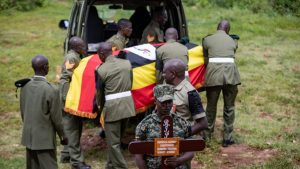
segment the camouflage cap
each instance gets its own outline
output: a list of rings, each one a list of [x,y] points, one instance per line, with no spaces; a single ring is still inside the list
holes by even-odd
[[[174,87],[171,85],[166,84],[163,84],[155,86],[153,90],[154,92],[154,96],[159,102],[163,102],[167,100],[173,100],[174,92]]]

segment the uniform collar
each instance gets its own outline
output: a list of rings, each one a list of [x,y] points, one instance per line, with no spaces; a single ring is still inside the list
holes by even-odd
[[[228,34],[223,30],[217,30],[217,33],[226,34]]]
[[[152,19],[151,24],[157,27],[160,27],[159,23],[154,20],[153,21]]]
[[[110,61],[114,59],[115,57],[112,55],[110,55],[106,58],[105,62],[108,61]]]
[[[125,41],[126,39],[125,35],[124,37],[120,32],[117,32],[117,36],[116,34],[117,38],[118,38]]]
[[[40,80],[46,80],[46,77],[45,76],[35,75],[34,74],[33,79]]]
[[[152,118],[159,123],[161,123],[161,120],[159,116],[157,114],[155,109],[152,113],[152,115],[153,113]]]
[[[170,39],[166,42],[168,43],[172,43],[177,41],[173,39]]]
[[[127,44],[129,40],[130,39],[126,37],[119,32],[118,31],[116,37],[122,41],[126,43],[124,44]]]
[[[184,78],[175,88],[174,87],[175,91],[180,91],[183,87],[187,80]]]
[[[159,116],[157,115],[156,110],[153,110],[152,115],[153,120],[158,121],[156,122],[161,123],[161,120]],[[170,113],[170,115],[173,119],[174,117],[174,115],[173,108]]]
[[[80,57],[80,54],[79,53],[72,49],[71,49],[66,53],[68,54],[72,54],[78,57]]]

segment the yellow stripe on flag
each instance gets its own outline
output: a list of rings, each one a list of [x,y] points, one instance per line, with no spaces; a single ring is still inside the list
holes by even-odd
[[[65,105],[65,108],[77,111],[80,100],[81,92],[82,79],[84,71],[89,60],[92,56],[90,56],[81,60],[79,66],[75,69],[73,74],[72,76],[72,80],[70,86],[69,91],[74,91],[72,92],[68,92]],[[77,92],[73,92],[75,91],[77,91]]]
[[[195,68],[200,66],[200,65],[204,64],[204,62],[203,51],[202,46],[197,46],[193,48],[189,50],[188,49],[189,59],[188,65],[190,71],[191,70]]]
[[[156,83],[155,70],[155,62],[148,64],[143,66],[134,68],[133,71],[133,83],[132,90],[134,90],[138,89],[143,88],[152,84]]]

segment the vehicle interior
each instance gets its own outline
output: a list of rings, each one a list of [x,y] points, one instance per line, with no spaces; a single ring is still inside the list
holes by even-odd
[[[179,38],[188,36],[185,17],[181,0],[85,0],[87,1],[77,0],[74,4],[68,25],[69,29],[66,41],[66,43],[71,36],[79,36],[83,38],[88,45],[88,53],[94,53],[96,44],[107,40],[118,31],[117,24],[118,20],[122,18],[129,19],[132,23],[132,34],[130,38],[129,46],[137,45],[141,39],[144,28],[146,27],[151,20],[152,11],[157,7],[163,7],[167,10],[168,20],[164,28],[165,30],[169,27],[174,27],[178,30]]]

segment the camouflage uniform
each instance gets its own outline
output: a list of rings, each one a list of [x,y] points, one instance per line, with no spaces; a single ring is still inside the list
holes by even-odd
[[[140,122],[136,129],[136,137],[138,140],[147,141],[153,141],[155,137],[156,138],[160,138],[161,136],[161,120],[156,113],[157,112],[153,112],[153,113],[147,116]],[[177,115],[173,113],[170,114],[173,118],[173,135],[174,137],[187,138],[191,135],[191,128],[190,123],[184,120],[184,119]],[[160,167],[161,163],[161,157],[155,157],[152,155],[147,155],[149,154],[145,155],[144,156],[148,169],[156,169]],[[187,167],[187,163],[176,168],[177,169],[186,169]]]
[[[140,122],[136,128],[135,136],[137,140],[146,141],[153,141],[155,137],[156,138],[160,138],[161,136],[161,120],[160,118],[154,110],[153,113],[147,116]],[[173,136],[175,137],[179,137],[184,139],[190,137],[191,135],[191,124],[176,114],[174,113],[170,113],[173,119]],[[154,90],[154,95],[158,101],[162,102],[168,100],[173,99],[173,92],[174,94],[173,86],[170,91],[170,85],[160,85],[161,86],[158,90]],[[161,157],[154,157],[153,155],[147,154],[144,157],[148,169],[156,169],[160,168],[161,164]],[[186,163],[182,165],[175,168],[178,169],[186,169],[188,168],[188,164]]]
[[[105,42],[107,42],[111,43],[113,48],[114,47],[117,49],[115,50],[120,50],[125,48],[127,43],[128,43],[129,39],[124,36],[120,33],[118,31],[118,33],[114,35]]]

